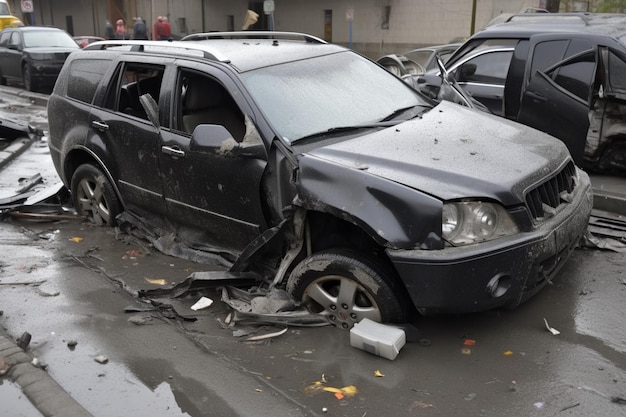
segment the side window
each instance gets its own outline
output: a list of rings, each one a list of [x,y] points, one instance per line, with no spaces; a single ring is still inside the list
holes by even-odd
[[[569,44],[569,40],[557,40],[553,41],[548,41],[537,43],[533,51],[530,71],[528,75],[530,78],[534,76],[537,70],[544,70],[563,59],[566,51]]]
[[[609,51],[608,57],[609,77],[609,83],[612,90],[623,93],[626,93],[626,63],[623,58],[617,55],[612,51]]]
[[[11,32],[7,31],[0,33],[0,46],[5,47],[7,47]]]
[[[473,58],[464,63],[457,69],[455,75],[458,82],[471,82],[504,85],[511,60],[513,51],[499,51],[486,53]]]
[[[595,73],[595,54],[590,52],[565,63],[551,70],[548,74],[557,84],[586,102],[590,99],[590,90]]]
[[[99,59],[86,59],[84,60],[74,60],[71,64],[69,74],[67,95],[72,98],[88,103],[92,103],[96,90],[104,74],[108,69],[111,61]]]
[[[111,86],[107,94],[106,107],[115,111],[142,118],[147,120],[147,116],[140,102],[139,97],[145,94],[150,94],[158,104],[160,92],[165,67],[156,65],[133,63],[124,63],[117,75],[117,83]]]
[[[217,79],[192,71],[182,70],[178,76],[177,98],[179,119],[177,130],[191,135],[198,124],[215,124],[224,126],[233,136],[236,141],[242,141],[245,133],[245,124],[243,114],[227,90]]]

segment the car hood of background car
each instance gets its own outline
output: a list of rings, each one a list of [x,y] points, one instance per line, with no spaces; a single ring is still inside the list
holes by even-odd
[[[496,200],[505,205],[523,204],[525,191],[562,166],[569,157],[568,149],[558,140],[534,129],[494,116],[443,101],[423,116],[377,132],[319,148],[306,152],[299,164],[304,168],[319,159],[358,170],[399,183],[444,200],[478,197]]]
[[[67,47],[29,47],[24,49],[24,51],[31,55],[40,54],[63,54],[63,56],[68,56],[66,55],[81,49],[77,44],[77,48]]]

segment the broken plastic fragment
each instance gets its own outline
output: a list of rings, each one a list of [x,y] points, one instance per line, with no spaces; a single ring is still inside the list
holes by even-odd
[[[152,279],[145,277],[144,279],[149,283],[155,285],[166,285],[167,283],[167,281],[166,280],[162,278],[158,279]]]
[[[505,351],[503,353],[504,356],[509,356],[513,355],[513,352],[509,350]]]
[[[374,373],[375,377],[382,377],[385,375],[383,374],[378,370],[377,369]]]
[[[101,364],[104,364],[108,363],[108,358],[102,355],[100,355],[93,359],[97,362]]]
[[[474,346],[476,343],[476,341],[472,339],[465,339],[464,341],[464,345],[467,346]]]
[[[195,304],[191,306],[191,309],[195,311],[206,308],[212,305],[213,301],[212,299],[205,297],[201,297]]]
[[[79,243],[85,239],[81,237],[73,237],[69,240],[76,243]]]
[[[249,338],[245,339],[248,341],[257,341],[266,339],[279,336],[283,334],[287,331],[288,328],[285,328],[281,330],[276,332],[264,334],[262,335],[253,336]]]
[[[560,333],[559,331],[549,326],[549,325],[546,319],[544,317],[544,322],[547,329],[549,331],[554,335],[559,335]]]

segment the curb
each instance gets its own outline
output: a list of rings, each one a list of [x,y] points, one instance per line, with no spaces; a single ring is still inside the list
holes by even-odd
[[[8,360],[12,364],[6,375],[15,383],[19,385],[25,395],[38,410],[46,417],[94,417],[77,402],[44,370],[31,364],[32,358],[21,349],[15,342],[4,335],[0,333],[0,356]]]
[[[13,160],[24,152],[32,145],[33,141],[29,138],[20,138],[15,140],[8,146],[0,151],[0,171]]]

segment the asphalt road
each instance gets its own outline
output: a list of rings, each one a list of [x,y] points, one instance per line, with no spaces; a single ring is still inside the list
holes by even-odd
[[[46,374],[92,416],[317,416],[389,416],[393,415],[466,416],[626,416],[626,328],[623,317],[626,294],[626,258],[623,253],[593,249],[577,249],[553,284],[518,309],[448,317],[418,317],[413,323],[422,342],[407,343],[393,362],[351,347],[348,332],[329,327],[317,328],[288,327],[285,334],[260,341],[246,341],[246,332],[271,333],[285,328],[281,326],[226,326],[230,310],[213,289],[174,299],[163,299],[173,310],[125,312],[130,305],[134,310],[151,306],[133,296],[138,292],[182,281],[192,273],[216,267],[163,255],[146,243],[109,228],[96,228],[77,220],[48,222],[11,218],[0,224],[0,324],[12,340],[28,331],[33,337],[25,353],[45,365]],[[9,193],[22,178],[41,173],[44,187],[56,183],[44,145],[35,144],[0,174],[0,191]],[[6,376],[0,378],[0,416],[43,416],[22,393],[22,387]],[[24,105],[20,112],[26,119],[43,117],[41,107]],[[209,308],[197,311],[189,309],[203,295],[216,301]],[[545,320],[561,333],[554,335],[546,327]]]

